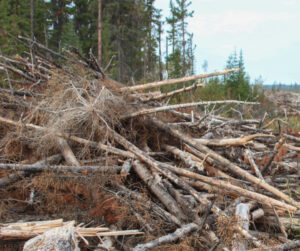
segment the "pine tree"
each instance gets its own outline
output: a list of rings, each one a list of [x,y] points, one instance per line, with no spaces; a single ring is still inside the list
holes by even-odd
[[[24,46],[16,42],[7,34],[11,34],[15,36],[21,35],[29,37],[30,33],[30,6],[29,1],[13,0],[1,0],[0,3],[0,45],[2,53],[6,54],[10,54],[18,52],[22,52],[24,50]]]
[[[89,6],[91,5],[91,1],[89,0],[74,0],[74,8],[73,15],[75,32],[77,35],[79,39],[80,43],[80,48],[79,48],[84,54],[88,54],[89,53],[89,49],[93,47],[92,45],[93,43],[92,34],[96,32],[97,31],[92,29],[96,26],[94,26],[92,21],[93,19],[93,15],[94,13],[90,11]]]
[[[245,100],[249,98],[251,95],[250,81],[248,76],[246,75],[244,63],[242,50],[240,51],[240,55],[238,60],[236,49],[235,49],[233,53],[229,56],[227,63],[227,69],[239,68],[241,70],[230,73],[226,78],[226,90],[227,98],[237,99],[241,100]]]
[[[168,32],[167,30],[168,36],[168,40],[171,41],[172,48],[172,52],[174,55],[175,51],[175,48],[177,44],[177,35],[176,28],[178,21],[178,10],[174,5],[173,1],[171,0],[170,1],[170,11],[171,15],[168,19],[167,17],[166,20],[167,24],[169,24],[171,28]]]
[[[187,34],[187,18],[192,17],[194,12],[195,11],[189,11],[188,8],[191,4],[191,1],[187,0],[176,0],[177,6],[178,4],[177,11],[177,17],[179,21],[180,35],[180,41],[182,49],[182,65],[183,69],[182,70],[183,76],[185,76],[187,72],[187,61],[186,52],[187,38],[186,40]]]
[[[162,26],[163,26],[163,22],[160,20],[161,16],[160,11],[159,14],[159,18],[157,22],[157,37],[159,53],[158,58],[159,62],[159,79],[161,80],[163,79],[162,58],[162,35],[163,31]]]
[[[171,17],[167,18],[167,22],[170,26],[170,30],[168,30],[168,38],[172,44],[172,53],[167,57],[169,72],[169,77],[181,77],[187,75],[193,74],[194,70],[194,50],[195,48],[193,44],[193,34],[189,34],[187,30],[187,18],[192,17],[193,15],[193,11],[189,11],[188,8],[191,4],[191,2],[187,0],[175,0],[175,5],[172,0],[170,2],[170,7]]]
[[[63,29],[64,25],[68,23],[72,12],[72,10],[71,6],[72,0],[51,0],[49,5],[50,9],[50,24],[54,27],[52,28],[54,29],[50,30],[51,35],[50,38],[50,43],[51,47],[55,49],[60,50],[61,46],[61,42],[63,31]]]

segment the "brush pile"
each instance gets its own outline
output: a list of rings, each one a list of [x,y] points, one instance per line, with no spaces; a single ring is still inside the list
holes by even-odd
[[[273,122],[266,123],[266,116],[259,119],[246,117],[259,108],[259,103],[231,100],[202,102],[168,105],[165,100],[202,87],[203,83],[197,82],[168,93],[160,93],[158,87],[168,85],[175,85],[226,74],[238,69],[132,86],[126,86],[109,78],[101,68],[92,53],[88,59],[73,48],[60,54],[22,36],[18,40],[29,47],[29,53],[12,57],[0,56],[0,68],[5,79],[6,88],[0,88],[0,158],[0,218],[0,249],[5,250],[21,250],[25,239],[32,238],[22,227],[50,223],[36,237],[25,244],[24,250],[36,250],[26,248],[30,244],[53,241],[54,236],[63,231],[70,242],[80,241],[79,246],[73,244],[73,250],[168,250],[285,250],[300,246],[299,241],[293,240],[299,237],[299,201],[300,172],[299,163],[300,140],[298,132],[286,131],[274,132],[268,129]],[[64,225],[59,231],[51,225],[59,218],[72,222],[72,230]],[[108,234],[100,234],[99,225],[104,225]],[[75,225],[74,220],[89,225],[78,231],[82,224]],[[140,231],[128,231],[136,228]]]

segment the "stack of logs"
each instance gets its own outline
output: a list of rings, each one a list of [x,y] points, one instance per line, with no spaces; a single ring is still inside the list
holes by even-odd
[[[300,139],[298,134],[289,134],[283,130],[278,133],[268,129],[270,125],[265,123],[266,117],[258,119],[244,119],[243,108],[249,105],[259,110],[259,103],[230,100],[188,103],[169,105],[165,102],[174,96],[193,91],[204,86],[199,80],[231,73],[239,69],[232,69],[213,73],[132,86],[126,86],[109,78],[100,66],[92,53],[87,58],[74,48],[64,51],[64,55],[53,51],[39,43],[20,36],[18,40],[28,47],[29,52],[12,57],[0,55],[0,67],[6,88],[0,88],[1,109],[0,113],[1,139],[0,187],[5,193],[1,197],[1,217],[4,224],[0,225],[0,240],[29,238],[21,227],[15,227],[13,232],[7,231],[12,227],[31,223],[7,223],[16,219],[26,221],[29,214],[31,220],[46,219],[47,215],[36,215],[40,208],[50,207],[45,188],[37,191],[36,184],[37,177],[49,179],[62,177],[66,183],[71,179],[86,179],[85,186],[98,186],[97,190],[110,195],[109,200],[115,200],[117,209],[110,207],[116,215],[113,224],[103,221],[111,227],[134,226],[145,234],[139,235],[138,231],[128,232],[135,235],[128,237],[126,232],[120,232],[121,237],[112,234],[110,250],[146,250],[154,248],[165,250],[291,250],[300,247],[300,241],[293,240],[299,237],[299,181],[300,173],[299,165]],[[99,223],[104,215],[95,214],[103,211],[107,201],[102,201],[96,210],[89,204],[85,206],[80,219]],[[73,232],[88,248],[92,247],[77,227]],[[165,93],[157,93],[158,87],[176,85],[178,89]],[[69,218],[65,211],[48,212],[48,220],[57,216]],[[238,114],[239,118],[222,117],[228,107]],[[81,204],[89,203],[85,192],[79,193],[81,197]],[[22,203],[26,205],[20,213],[13,209]],[[100,229],[93,228],[93,235],[86,236],[100,236]],[[22,201],[16,193],[21,193],[25,196]],[[62,189],[59,196],[63,196],[66,191]],[[127,218],[133,222],[125,224]],[[55,188],[51,193],[59,192]]]

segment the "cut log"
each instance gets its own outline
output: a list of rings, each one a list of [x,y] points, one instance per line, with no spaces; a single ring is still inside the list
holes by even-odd
[[[246,149],[245,154],[249,161],[251,165],[254,170],[257,177],[264,182],[265,182],[265,181],[260,171],[253,158],[252,152],[250,150]]]
[[[27,169],[16,169],[19,171],[16,173],[12,173],[7,176],[0,179],[0,187],[7,186],[21,179],[25,176]],[[38,166],[54,163],[60,161],[62,156],[59,153],[58,155],[54,155],[47,158],[43,160],[37,162],[31,165],[34,169],[35,168]],[[15,164],[9,164],[7,165],[12,165],[11,168],[15,170]],[[6,170],[12,170],[9,168],[7,169],[3,169]],[[1,162],[0,164],[0,170],[1,168]],[[6,165],[8,164],[3,164]]]
[[[274,199],[264,195],[250,191],[247,190],[233,185],[228,182],[204,176],[187,170],[182,169],[169,165],[168,168],[174,172],[180,175],[181,175],[194,179],[200,180],[214,187],[218,187],[219,188],[221,193],[226,193],[226,190],[229,194],[232,193],[241,196],[247,197],[252,199],[262,204],[264,204],[268,206],[272,206],[273,205],[275,207],[284,209],[291,212],[295,212],[297,209],[296,207],[292,206],[280,201]],[[197,186],[197,182],[193,182],[193,186]],[[200,188],[203,187],[201,183],[199,185]]]
[[[298,250],[296,249],[300,248],[300,240],[293,240],[295,241],[290,241],[281,245],[279,245],[272,247],[260,248],[252,249],[249,251],[281,251],[294,250]]]
[[[118,155],[129,158],[134,158],[134,154],[122,150],[117,148],[105,145],[99,142],[99,143],[88,140],[75,136],[70,136],[66,134],[60,133],[56,133],[55,137],[56,136],[66,138],[75,142],[85,145],[89,145],[91,146],[99,149],[105,151]],[[24,127],[30,129],[41,131],[45,131],[48,129],[47,128],[28,123],[26,124],[21,123],[8,119],[1,117],[0,118],[0,123],[2,123],[18,127]]]
[[[198,162],[196,157],[195,156],[193,160],[192,156],[188,153],[186,153],[182,151],[175,147],[167,145],[163,145],[162,148],[175,155],[176,156],[178,156],[188,167],[193,168],[197,168],[198,171],[203,172],[204,168],[203,163],[202,164],[199,160]]]
[[[173,233],[169,234],[165,236],[159,237],[159,238],[152,241],[144,244],[140,244],[136,246],[136,247],[131,250],[136,251],[143,251],[151,249],[164,244],[168,244],[176,241],[183,238],[188,235],[192,232],[196,231],[198,229],[199,225],[195,223],[191,223],[189,224],[182,226],[184,227],[179,228]]]
[[[49,165],[44,163],[40,164],[6,164],[0,163],[0,169],[3,170],[14,170],[30,172],[40,172],[44,171],[57,172],[63,172],[67,171],[72,172],[83,172],[81,171],[96,172],[117,173],[121,172],[122,168],[121,166],[75,166],[53,165]]]
[[[300,137],[296,137],[291,135],[285,134],[282,135],[287,139],[291,140],[295,142],[300,143]]]
[[[125,119],[132,118],[138,116],[154,113],[177,109],[182,108],[192,107],[209,105],[226,104],[235,104],[254,105],[258,105],[261,103],[255,102],[249,102],[234,100],[225,100],[223,101],[211,101],[203,102],[205,101],[198,102],[181,104],[165,106],[157,107],[155,108],[145,109],[129,114],[122,116],[121,119]]]
[[[204,217],[204,218],[192,223],[190,223],[179,228],[174,232],[170,234],[161,237],[144,244],[140,244],[133,248],[133,251],[142,251],[151,249],[161,245],[171,243],[184,238],[184,237],[193,232],[201,230],[204,224],[208,221],[211,221],[212,218],[209,220],[209,216],[208,216],[211,210],[211,207],[207,210],[207,211]],[[212,206],[213,204],[210,205]]]
[[[190,86],[179,89],[166,93],[165,93],[151,97],[147,98],[148,99],[143,99],[144,102],[147,102],[157,100],[163,99],[169,97],[171,97],[177,94],[197,89],[198,87],[202,87],[206,84],[204,83],[197,83],[199,84],[194,84]]]
[[[142,203],[147,207],[152,209],[152,208],[160,215],[164,217],[167,221],[175,223],[178,226],[182,226],[183,224],[173,215],[148,199],[144,198],[142,195],[125,187],[120,185],[120,184],[113,182],[113,185],[120,189],[121,191],[125,192],[125,194],[130,196],[133,200],[136,200]]]
[[[72,226],[66,226],[64,227],[60,227],[52,229],[48,231],[41,235],[35,237],[26,242],[24,246],[23,251],[49,251],[47,250],[56,251],[80,251],[80,248],[78,246],[78,242],[79,242],[76,235],[75,236],[74,227]]]
[[[247,172],[231,162],[227,159],[218,154],[207,147],[194,140],[194,139],[184,134],[179,131],[168,126],[160,121],[156,119],[152,119],[151,122],[159,128],[176,137],[186,143],[192,146],[198,150],[208,155],[212,158],[216,160],[221,163],[233,172],[251,182],[261,187],[282,199],[294,206],[300,209],[300,204],[287,195],[270,185],[264,182],[252,175]]]
[[[80,164],[67,142],[66,140],[60,137],[58,137],[57,140],[59,146],[62,154],[64,157],[67,163],[67,164],[75,166],[80,166]]]
[[[300,147],[298,147],[288,144],[283,144],[283,146],[284,146],[289,150],[293,151],[300,152]]]
[[[147,169],[147,168],[137,161],[135,161],[133,165],[133,169],[137,174],[145,183],[161,202],[168,210],[170,212],[176,216],[180,221],[185,219],[186,218],[184,214],[180,208],[178,207],[176,202],[164,188],[163,186],[158,179],[155,179]]]
[[[259,137],[270,137],[274,138],[274,136],[273,135],[259,134],[255,134],[253,135],[249,135],[238,138],[232,138],[214,139],[203,139],[205,138],[198,139],[194,139],[201,144],[208,146],[242,146],[248,143],[249,141]]]
[[[162,81],[144,84],[145,85],[141,85],[126,87],[121,88],[121,91],[126,92],[133,92],[135,91],[148,89],[162,86],[175,84],[192,81],[200,79],[203,79],[216,76],[224,75],[235,71],[239,71],[239,69],[229,69],[231,70],[226,70],[219,72],[206,74],[193,76],[186,77],[175,79],[170,79]]]
[[[57,220],[45,221],[24,222],[16,223],[0,224],[0,240],[16,240],[28,239],[37,236],[46,232],[52,229],[63,227],[73,227],[76,221],[63,222],[62,218]],[[114,231],[109,231],[109,228],[103,227],[97,227],[87,228],[78,226],[74,228],[74,233],[78,234],[85,237],[110,236],[114,236],[133,235],[144,234],[141,232],[136,230]]]
[[[237,205],[236,209],[235,214],[238,218],[240,221],[240,227],[245,230],[248,231],[249,229],[249,217],[250,209],[249,204],[241,203]],[[236,232],[233,241],[232,239],[233,251],[242,251],[247,250],[247,241],[246,241],[242,239],[237,236],[237,234]]]

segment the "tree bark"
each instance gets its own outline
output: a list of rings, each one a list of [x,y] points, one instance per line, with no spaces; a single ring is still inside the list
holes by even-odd
[[[76,166],[80,166],[80,164],[76,157],[75,156],[72,150],[68,144],[66,140],[60,137],[57,137],[57,141],[62,154],[63,155],[65,160],[66,160],[67,164]]]
[[[152,123],[161,129],[176,137],[186,143],[192,146],[198,150],[208,155],[212,158],[223,164],[225,166],[230,170],[238,175],[243,178],[263,188],[268,191],[299,209],[300,209],[300,204],[287,195],[270,185],[262,181],[258,178],[250,174],[246,171],[242,169],[238,166],[234,164],[227,159],[218,154],[207,147],[199,143],[192,138],[175,129],[174,129],[160,121],[156,119],[151,119]]]
[[[133,92],[135,91],[148,89],[152,88],[157,87],[174,84],[186,82],[195,80],[200,79],[208,78],[210,77],[222,75],[230,73],[230,72],[239,71],[239,69],[229,69],[231,70],[226,70],[214,73],[199,75],[192,76],[175,79],[164,80],[162,81],[144,84],[145,85],[141,85],[126,87],[121,88],[121,91],[126,92]]]
[[[102,60],[102,0],[98,0],[98,61],[101,66]]]
[[[195,84],[191,86],[187,87],[184,87],[180,89],[177,89],[177,90],[166,93],[161,94],[156,96],[151,97],[147,99],[143,100],[144,101],[149,102],[147,101],[159,100],[164,98],[171,97],[175,95],[183,92],[187,92],[188,91],[197,89],[199,87],[203,87],[204,85],[204,83],[198,83],[200,84]]]
[[[34,0],[30,0],[30,23],[31,31],[30,29],[31,33],[31,40],[34,40]]]
[[[209,105],[226,104],[237,104],[254,105],[258,105],[261,103],[255,102],[250,102],[234,100],[226,100],[222,101],[209,101],[205,102],[201,101],[202,102],[197,102],[181,104],[171,105],[153,108],[148,109],[144,109],[133,113],[122,116],[121,119],[126,119],[138,116],[143,115],[171,110],[182,108],[192,107],[197,106]]]
[[[297,250],[297,248],[300,248],[300,240],[296,240],[292,241],[285,243],[284,244],[273,247],[259,248],[249,250],[251,251],[282,251],[293,250]]]
[[[66,134],[60,133],[56,133],[55,137],[56,136],[66,138],[80,144],[89,145],[96,148],[125,157],[130,158],[134,158],[134,154],[131,153],[120,149],[105,145],[99,142],[99,143],[91,141],[75,136],[70,136]],[[18,127],[25,127],[29,129],[32,129],[40,131],[45,131],[48,129],[47,128],[40,126],[28,123],[29,124],[24,124],[8,119],[1,117],[0,118],[0,123],[3,123],[8,125],[12,125]]]
[[[134,170],[137,174],[145,183],[149,188],[156,196],[168,210],[170,212],[180,219],[180,221],[185,219],[186,218],[184,214],[180,208],[178,207],[176,202],[164,188],[162,184],[161,185],[157,178],[156,180],[147,169],[147,168],[137,161],[135,161],[133,165]]]

